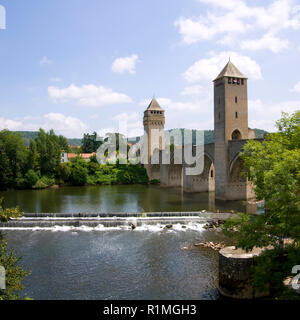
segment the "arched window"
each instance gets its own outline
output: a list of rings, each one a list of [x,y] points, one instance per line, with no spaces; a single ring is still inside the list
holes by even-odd
[[[215,177],[214,176],[214,173],[212,169],[211,171],[211,178]]]
[[[236,129],[236,130],[233,131],[232,136],[232,140],[241,140],[242,137],[240,131]]]

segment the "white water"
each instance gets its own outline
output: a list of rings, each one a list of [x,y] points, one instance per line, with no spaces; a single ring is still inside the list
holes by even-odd
[[[173,227],[169,229],[165,228],[166,224],[156,223],[158,224],[143,224],[139,226],[134,230],[132,230],[131,226],[127,225],[115,227],[105,227],[102,223],[95,227],[83,226],[78,227],[70,226],[64,226],[42,227],[34,227],[26,228],[17,227],[1,228],[1,230],[33,231],[40,231],[63,232],[75,232],[79,231],[84,232],[101,231],[99,232],[106,231],[118,231],[122,230],[123,231],[140,232],[144,231],[153,232],[164,232],[168,233],[192,231],[200,232],[204,230],[203,227],[206,224],[202,223],[198,223],[190,222],[186,224],[182,224],[178,223],[171,226]],[[129,222],[133,221],[133,219],[130,219]]]

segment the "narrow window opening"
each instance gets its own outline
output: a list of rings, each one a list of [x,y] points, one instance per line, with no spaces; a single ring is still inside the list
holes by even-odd
[[[214,173],[212,169],[211,171],[211,178],[215,177],[214,176]]]
[[[239,102],[238,101],[238,98],[236,96],[235,98],[235,103]]]
[[[235,112],[235,117],[237,120],[238,116],[238,112]]]

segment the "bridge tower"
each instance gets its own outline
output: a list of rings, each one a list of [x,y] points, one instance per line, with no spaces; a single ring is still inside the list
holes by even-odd
[[[215,141],[215,195],[217,199],[229,200],[230,199],[247,199],[247,183],[246,179],[238,177],[233,181],[231,167],[230,150],[233,140],[241,140],[248,139],[249,134],[248,123],[248,110],[247,87],[247,78],[229,61],[221,72],[214,81],[214,119]]]
[[[147,162],[148,162],[145,166],[147,170],[148,176],[150,180],[156,179],[160,179],[159,149],[160,150],[164,149],[164,134],[165,116],[165,112],[154,97],[145,111],[143,120],[145,136],[147,137]]]

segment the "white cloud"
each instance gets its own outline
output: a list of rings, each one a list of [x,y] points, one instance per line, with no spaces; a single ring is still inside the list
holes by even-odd
[[[40,65],[48,65],[54,63],[52,61],[45,56],[44,55],[40,61]]]
[[[255,100],[249,100],[248,103],[249,111],[248,109],[249,115],[249,126],[252,128],[258,128],[266,130],[271,132],[276,130],[275,122],[281,118],[281,113],[284,112],[292,113],[300,109],[300,101],[284,101],[277,103],[271,103],[267,104],[263,103],[259,98]]]
[[[112,71],[118,73],[123,73],[127,72],[131,74],[134,74],[135,72],[136,64],[138,61],[138,56],[135,54],[132,55],[128,57],[124,57],[118,58],[113,62],[112,67]]]
[[[300,7],[294,5],[294,1],[288,0],[275,0],[268,6],[248,6],[246,2],[241,0],[228,0],[224,1],[214,0],[197,0],[212,7],[212,10],[207,11],[206,14],[196,18],[189,18],[181,17],[175,21],[175,26],[177,26],[185,44],[190,44],[205,40],[212,40],[217,37],[222,37],[221,43],[226,44],[232,44],[232,40],[235,36],[244,37],[253,32],[261,32],[264,34],[273,33],[274,39],[267,39],[272,45],[272,51],[276,46],[276,50],[280,50],[286,47],[285,41],[274,36],[281,31],[288,29],[296,30],[300,28]],[[261,44],[254,46],[251,42],[252,49],[271,49]]]
[[[180,93],[183,95],[194,95],[201,94],[203,91],[203,87],[200,85],[195,85],[193,86],[189,86],[184,88],[184,90]]]
[[[88,129],[87,125],[77,118],[69,116],[66,116],[60,113],[49,113],[42,116],[27,116],[21,119],[16,120],[18,121],[0,118],[0,129],[18,130],[31,131],[36,131],[40,128],[47,130],[53,129],[57,134],[61,134],[67,137],[73,138],[82,137],[83,133]]]
[[[141,117],[142,116],[137,113],[120,113],[112,118],[112,119],[115,123],[114,127],[107,128],[101,129],[97,132],[100,136],[105,137],[106,133],[113,133],[117,132],[122,134],[126,136],[127,137],[133,137],[142,136],[144,132],[143,129],[143,123]]]
[[[300,80],[299,82],[295,84],[291,91],[294,92],[300,93]]]
[[[266,34],[262,37],[263,38],[252,40],[245,40],[241,42],[241,48],[243,49],[256,50],[264,49],[268,49],[275,53],[277,53],[284,49],[287,49],[289,46],[289,42],[288,40],[284,40],[277,37],[270,33]]]
[[[179,101],[170,99],[171,98],[160,97],[156,99],[157,101],[164,110],[166,110],[166,117],[170,117],[175,115],[178,117],[182,117],[186,115],[197,113],[201,113],[201,114],[205,113],[209,110],[212,105],[212,98],[210,90],[203,91],[202,94],[192,99],[187,100],[183,101]],[[140,101],[139,106],[146,108],[150,103],[149,98],[144,100]],[[181,111],[179,113],[175,111]]]
[[[184,73],[184,77],[187,81],[191,82],[206,81],[211,81],[217,77],[217,76],[228,61],[229,57],[233,63],[245,76],[250,78],[254,80],[262,79],[261,69],[257,62],[251,59],[250,57],[233,52],[227,51],[229,52],[221,52],[217,54],[212,53],[210,58],[205,59],[201,59],[196,62]]]
[[[79,87],[73,84],[72,83],[69,87],[65,88],[61,88],[52,86],[48,87],[48,93],[51,99],[56,102],[64,102],[75,101],[77,104],[87,106],[101,106],[115,104],[124,103],[128,103],[132,102],[131,98],[125,94],[114,92],[112,89],[101,86],[97,86],[92,84],[86,85]]]
[[[22,126],[22,122],[8,119],[6,119],[2,117],[0,117],[0,130],[6,129],[14,131],[15,130],[20,130],[18,129]]]

